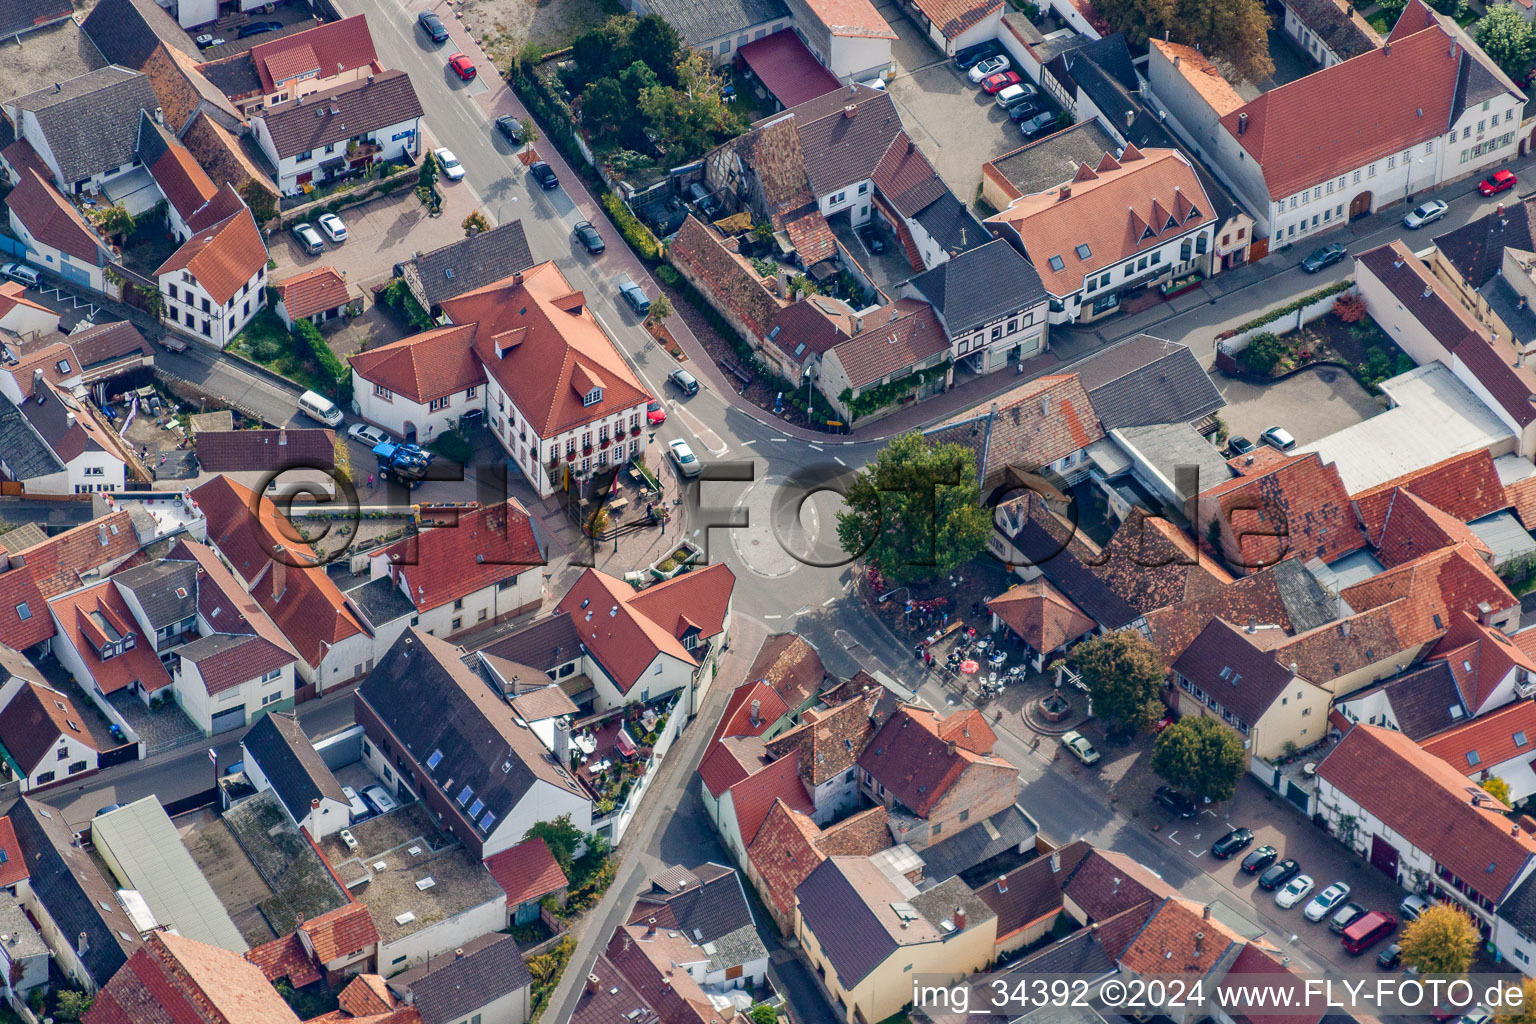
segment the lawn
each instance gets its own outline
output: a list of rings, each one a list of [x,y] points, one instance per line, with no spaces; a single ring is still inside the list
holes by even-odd
[[[227,351],[243,356],[322,395],[334,397],[336,393],[336,382],[329,379],[319,368],[305,345],[293,337],[284,327],[274,311],[268,308],[256,315],[227,347]]]

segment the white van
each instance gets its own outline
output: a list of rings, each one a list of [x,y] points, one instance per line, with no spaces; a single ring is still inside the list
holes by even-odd
[[[324,397],[312,391],[305,391],[298,400],[298,407],[301,412],[323,423],[329,427],[335,427],[343,421],[343,413],[336,405]]]

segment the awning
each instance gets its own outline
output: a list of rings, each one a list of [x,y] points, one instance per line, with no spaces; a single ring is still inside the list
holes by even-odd
[[[321,162],[320,169],[330,172],[340,169],[346,165],[346,157],[335,157]]]
[[[786,107],[792,107],[840,88],[841,82],[817,60],[792,29],[785,29],[741,47],[738,53],[778,101]]]

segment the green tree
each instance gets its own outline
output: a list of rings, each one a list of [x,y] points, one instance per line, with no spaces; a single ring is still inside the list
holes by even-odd
[[[92,223],[106,237],[113,240],[120,239],[134,230],[134,218],[121,203],[116,203],[106,206],[98,206],[91,214]]]
[[[679,60],[687,53],[682,38],[675,28],[663,18],[655,15],[649,15],[637,19],[629,37],[631,52],[636,58],[644,60],[656,73],[664,84],[672,85],[677,83],[676,70]]]
[[[1244,769],[1244,753],[1241,740],[1235,732],[1210,716],[1192,715],[1172,724],[1159,735],[1154,745],[1151,762],[1153,771],[1176,788],[1217,800],[1231,799]]]
[[[258,225],[266,223],[278,215],[278,198],[256,178],[250,178],[237,189],[239,195],[249,208]]]
[[[1481,940],[1479,931],[1467,914],[1459,908],[1447,903],[1439,903],[1430,906],[1417,920],[1409,924],[1399,938],[1405,965],[1417,968],[1421,974],[1460,974],[1471,964]]]
[[[1112,28],[1124,32],[1131,44],[1145,43],[1148,38],[1169,36],[1176,42],[1201,45],[1205,52],[1219,57],[1231,66],[1238,76],[1250,79],[1261,79],[1273,74],[1274,67],[1268,51],[1268,33],[1272,21],[1261,0],[1225,0],[1215,3],[1204,0],[1101,0],[1095,5]]]
[[[1070,660],[1088,689],[1095,714],[1117,729],[1135,732],[1148,728],[1162,715],[1164,707],[1159,697],[1166,673],[1157,651],[1140,633],[1133,630],[1122,630],[1093,638],[1078,645],[1072,651]]]
[[[484,214],[478,210],[474,210],[464,218],[461,225],[467,238],[474,234],[490,230],[490,225]]]
[[[622,134],[627,123],[635,120],[633,105],[627,101],[618,81],[612,78],[604,78],[591,82],[581,96],[582,125],[596,138],[608,134]]]
[[[1510,2],[1489,6],[1486,14],[1476,26],[1475,40],[1500,69],[1513,79],[1522,79],[1529,68],[1536,53],[1536,38],[1533,34],[1533,27]]]
[[[70,989],[60,989],[57,994],[54,1016],[58,1021],[75,1022],[80,1021],[90,1009],[93,1003],[93,997],[83,992]]]
[[[1510,787],[1506,781],[1497,777],[1492,776],[1481,781],[1480,785],[1482,789],[1506,805],[1510,805]]]
[[[930,444],[921,434],[909,433],[894,438],[852,481],[843,500],[847,510],[838,514],[837,529],[839,541],[847,552],[862,553],[892,583],[913,582],[946,573],[983,552],[991,527],[991,516],[980,500],[974,451],[957,444]]]
[[[775,1010],[766,1003],[758,1003],[752,1007],[748,1017],[752,1024],[777,1024],[778,1016]],[[1514,1024],[1527,1024],[1527,1022],[1521,1021]]]
[[[542,838],[566,875],[570,878],[575,858],[575,852],[582,845],[583,833],[571,823],[570,815],[566,814],[550,821],[540,822],[529,828],[523,837],[524,841],[538,838]]]
[[[433,189],[438,181],[439,170],[435,156],[432,151],[426,150],[423,155],[418,175],[418,188]]]
[[[745,128],[740,115],[722,101],[724,81],[703,54],[690,52],[677,63],[677,88],[659,85],[646,88],[640,93],[639,106],[647,126],[668,148],[677,147],[682,151],[669,155],[678,160],[692,159]]]
[[[660,324],[670,317],[674,311],[673,306],[668,296],[664,294],[659,294],[652,300],[648,318],[652,322]]]

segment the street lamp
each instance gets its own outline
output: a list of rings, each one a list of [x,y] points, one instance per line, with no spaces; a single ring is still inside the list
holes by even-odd
[[[806,412],[808,424],[813,421],[812,413],[813,409],[812,390],[812,383],[814,379],[813,366],[807,365],[803,372],[804,379],[807,390],[807,407]]]

